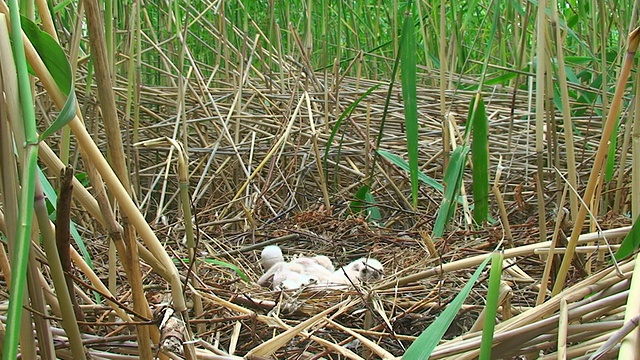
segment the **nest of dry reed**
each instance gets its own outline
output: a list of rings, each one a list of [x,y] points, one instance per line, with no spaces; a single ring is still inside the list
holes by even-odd
[[[197,253],[202,262],[192,268],[183,262],[178,269],[198,282],[189,292],[190,298],[202,298],[203,312],[190,314],[201,358],[211,358],[216,353],[293,359],[399,357],[459,292],[482,259],[502,243],[505,247],[504,297],[495,338],[495,357],[554,358],[560,348],[574,359],[594,350],[621,326],[633,263],[622,264],[618,275],[599,250],[582,253],[572,272],[566,295],[535,305],[549,244],[540,243],[533,175],[535,168],[534,133],[527,104],[528,93],[503,87],[485,95],[491,130],[490,147],[494,169],[501,159],[505,169],[500,188],[508,210],[513,242],[507,243],[501,223],[472,230],[461,211],[444,238],[435,241],[435,254],[426,240],[442,195],[429,187],[421,186],[419,211],[410,210],[408,174],[380,158],[374,164],[374,143],[380,131],[387,91],[381,87],[363,100],[345,120],[328,152],[326,177],[322,183],[317,158],[325,150],[331,130],[346,107],[377,82],[362,79],[317,77],[293,64],[286,79],[273,79],[273,74],[249,77],[241,90],[234,86],[186,91],[188,135],[181,139],[189,155],[190,185],[199,241]],[[314,288],[288,292],[274,292],[254,285],[262,270],[257,261],[261,247],[275,241],[289,254],[324,254],[340,265],[362,256],[374,256],[385,265],[385,280],[358,288],[325,290]],[[169,147],[136,147],[126,135],[140,195],[139,204],[175,259],[189,258],[182,242],[182,219],[176,203],[178,184]],[[476,357],[487,276],[482,276],[432,358],[471,358]],[[438,179],[442,178],[442,120],[438,90],[418,89],[422,171]],[[172,88],[143,88],[141,95],[139,140],[170,136],[183,120],[174,114],[178,92]],[[350,199],[365,180],[371,166],[375,166],[372,189],[386,226],[379,228],[347,212]],[[393,91],[380,146],[401,156],[405,152],[402,105],[399,91]],[[578,156],[579,170],[589,169],[589,162],[598,141],[600,125],[590,117],[576,120],[583,151]],[[472,93],[457,91],[445,93],[448,117],[461,132]],[[134,346],[116,332],[106,331],[93,350],[135,356]],[[547,229],[554,229],[558,184],[552,176],[544,180],[547,208]],[[165,298],[166,284],[150,273],[145,279],[150,303],[158,304]],[[627,219],[613,215],[600,225],[606,229],[623,228],[608,238],[614,242],[624,234]],[[97,267],[106,262],[106,249],[98,240],[91,245]],[[236,266],[249,280],[242,280],[238,272],[209,260],[222,261]],[[607,247],[603,241],[591,236],[580,243]],[[558,344],[558,331],[569,330],[567,344]],[[549,157],[562,152],[562,142],[556,139],[557,148],[548,148]],[[81,99],[90,110],[92,98]],[[324,188],[330,196],[326,207]],[[556,166],[563,167],[562,156]],[[557,137],[554,128],[548,134]]]

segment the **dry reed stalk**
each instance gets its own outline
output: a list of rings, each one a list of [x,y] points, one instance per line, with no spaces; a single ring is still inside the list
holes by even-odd
[[[427,186],[421,188],[420,214],[407,211],[405,174],[389,163],[376,164],[373,186],[377,201],[393,229],[375,229],[361,237],[356,226],[335,230],[329,224],[336,219],[322,218],[323,227],[290,220],[299,209],[314,208],[331,194],[331,210],[344,224],[351,195],[370,168],[371,140],[377,136],[386,93],[377,90],[363,101],[341,131],[341,146],[330,149],[328,177],[319,181],[318,150],[326,147],[328,134],[343,110],[377,81],[348,76],[342,65],[351,67],[354,72],[364,66],[363,57],[370,56],[381,64],[389,60],[377,55],[360,54],[351,61],[315,75],[309,64],[308,42],[301,39],[291,57],[285,57],[279,35],[273,44],[262,34],[252,39],[221,15],[219,23],[211,22],[203,11],[189,16],[190,25],[205,24],[203,31],[218,42],[209,48],[220,60],[212,65],[195,62],[184,52],[188,73],[179,72],[178,50],[167,50],[166,42],[179,38],[161,39],[152,26],[142,33],[140,53],[159,53],[157,64],[139,62],[143,71],[158,71],[167,87],[140,87],[140,122],[137,135],[143,140],[164,137],[181,138],[190,159],[188,176],[200,225],[205,227],[201,242],[207,258],[232,262],[254,280],[261,270],[255,266],[255,251],[237,252],[248,245],[290,232],[302,235],[295,241],[282,242],[294,251],[330,253],[342,262],[358,254],[384,255],[390,270],[385,290],[379,291],[380,305],[392,326],[400,326],[404,320],[417,327],[432,320],[466,276],[466,270],[477,265],[478,254],[494,247],[502,229],[491,226],[484,231],[452,231],[449,238],[430,245],[432,253],[441,253],[441,259],[426,259],[413,239],[430,226],[432,209],[441,194]],[[527,247],[538,236],[536,226],[529,221],[536,194],[528,182],[537,152],[527,125],[526,93],[516,88],[487,94],[492,132],[489,137],[494,154],[509,153],[502,170],[503,211],[516,246],[509,254],[518,260],[508,267],[513,296],[513,309],[506,302],[502,312],[543,314],[542,307],[536,313],[528,300],[536,296],[529,288],[540,276],[536,251],[550,245]],[[175,158],[168,146],[139,149],[139,187],[144,211],[154,219],[168,218],[168,226],[157,222],[153,229],[177,258],[185,255],[177,243],[185,227],[175,226],[181,217],[176,208],[179,184],[170,164]],[[465,116],[472,92],[448,91],[456,75],[440,72],[440,89],[419,89],[420,137],[420,161],[423,172],[439,180],[442,170],[442,125],[443,108],[449,110],[447,129],[453,137]],[[267,324],[285,331],[299,322],[298,314],[274,318],[263,316],[255,302],[244,299],[243,306],[206,299],[204,320],[217,324],[221,343],[238,353],[250,350],[250,340],[271,338]],[[318,356],[333,352],[352,359],[360,357],[340,342],[353,331],[376,343],[384,352],[398,354],[393,331],[376,325],[379,311],[371,311],[374,327],[366,333],[358,330],[352,321],[346,330],[319,322],[311,334],[302,331],[291,347],[307,341],[307,352]],[[273,294],[239,282],[233,272],[205,263],[194,276],[199,278],[197,291],[229,300],[241,292],[251,299],[269,299],[260,305],[273,304]],[[382,147],[402,156],[404,150],[401,103],[393,92]],[[297,300],[305,319],[357,292],[326,292],[302,292]],[[575,154],[578,165],[593,157],[599,129],[591,129],[588,116],[573,119],[585,151]],[[105,224],[94,198],[80,203],[82,209]],[[117,76],[114,91],[126,99],[131,81]],[[158,270],[164,267],[155,255],[140,247],[141,257]],[[526,342],[527,349],[553,350],[538,337]],[[354,304],[330,320],[345,325],[341,316],[359,314]],[[462,310],[475,317],[482,307],[476,298]],[[236,49],[225,36],[241,35],[247,45]],[[540,182],[544,193],[558,192],[558,185]],[[454,47],[443,57],[455,64],[458,51]],[[98,146],[104,148],[107,139],[97,132],[93,136]],[[458,84],[474,85],[474,78],[461,76]],[[81,98],[87,108],[95,106],[90,94]],[[256,316],[257,320],[233,319],[236,314]],[[425,67],[420,75],[427,82],[434,82]],[[585,337],[594,337],[593,333],[613,330],[584,330]],[[84,81],[85,68],[81,62],[78,72],[80,81]],[[571,90],[590,90],[582,86],[567,84]],[[556,334],[549,330],[549,344],[555,344]],[[210,349],[206,337],[196,346]],[[413,336],[402,334],[396,338],[408,342]],[[439,260],[443,262],[443,271],[433,268]],[[134,60],[123,56],[120,66]],[[233,176],[245,187],[240,192]],[[575,330],[570,323],[568,341]],[[297,114],[291,116],[296,104],[300,104]],[[282,34],[295,38],[295,31]],[[612,317],[615,309],[604,309]],[[519,76],[533,76],[523,70]],[[548,122],[561,120],[557,115]],[[597,310],[586,315],[597,316]]]
[[[537,306],[545,301],[548,289],[547,288],[552,267],[553,266],[555,250],[557,246],[559,237],[565,234],[561,234],[563,224],[567,221],[566,217],[568,216],[565,212],[563,207],[558,212],[554,230],[548,253],[546,258],[544,270],[540,282],[540,288],[536,302]],[[559,204],[564,204],[566,197],[568,186],[565,185]]]
[[[616,306],[623,304],[627,295],[626,291],[609,295],[606,290],[609,288],[614,289],[620,281],[613,269],[610,268],[577,284],[546,302],[498,325],[494,337],[494,351],[498,357],[527,351],[523,348],[514,348],[514,344],[527,345],[527,341],[537,342],[535,338],[557,327],[560,315],[551,315],[559,310],[562,302],[572,303],[567,314],[568,321],[574,321],[579,320],[583,322],[589,321],[591,312],[600,312],[596,315],[592,315],[591,319],[596,319],[602,316],[602,304],[610,304],[615,311]],[[480,341],[480,333],[464,335],[460,338],[446,342],[437,347],[432,356],[438,358],[457,357],[460,353],[465,353],[465,358],[477,356],[477,346]],[[622,266],[625,276],[628,277],[633,266],[633,261]],[[596,296],[589,298],[588,295],[596,292]],[[572,358],[576,355],[566,355]],[[596,329],[595,334],[600,334]]]
[[[446,263],[441,266],[394,280],[378,286],[374,289],[378,290],[390,288],[396,286],[400,286],[436,275],[449,272],[468,268],[479,265],[483,261],[492,254],[486,253],[454,262]],[[578,244],[590,242],[604,237],[608,239],[625,236],[631,227],[625,227],[623,228],[606,230],[601,233],[593,233],[581,235],[578,241]],[[505,250],[504,255],[505,259],[513,257],[520,257],[532,254],[535,249],[546,248],[551,245],[551,240],[546,242],[527,245]]]
[[[500,179],[502,172],[502,156],[500,155],[493,186],[492,187],[492,191],[494,195],[499,211],[501,223],[504,230],[505,237],[510,247],[514,248],[513,236],[512,234],[507,212],[504,201],[504,199],[500,191],[499,186]]]
[[[552,294],[558,294],[564,286],[569,266],[573,258],[573,253],[578,241],[587,212],[587,207],[585,203],[591,203],[595,198],[599,198],[595,192],[596,185],[601,181],[598,181],[603,163],[608,150],[608,143],[614,128],[621,104],[623,92],[633,64],[633,58],[640,42],[640,27],[629,34],[627,51],[614,96],[602,133],[600,143],[593,164],[593,168],[590,174],[588,183],[583,196],[583,203],[580,207],[567,248],[567,252],[564,257],[553,289]]]

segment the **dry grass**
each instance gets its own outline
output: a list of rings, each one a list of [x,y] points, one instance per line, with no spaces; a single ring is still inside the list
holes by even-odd
[[[409,211],[407,174],[382,160],[378,162],[373,188],[387,226],[377,229],[362,219],[348,216],[348,203],[372,164],[372,150],[382,116],[386,90],[378,90],[362,102],[339,133],[340,145],[335,144],[330,153],[327,185],[331,198],[331,208],[324,207],[312,139],[316,136],[321,150],[340,111],[376,82],[345,77],[341,83],[312,83],[292,61],[290,73],[282,79],[249,76],[241,91],[234,85],[201,91],[189,88],[186,98],[190,186],[199,242],[199,258],[221,260],[238,266],[253,282],[262,274],[257,259],[262,244],[284,237],[279,243],[289,254],[327,254],[339,265],[366,254],[377,258],[385,264],[386,279],[374,289],[329,290],[313,289],[290,293],[272,292],[242,281],[232,270],[203,262],[193,270],[198,285],[189,292],[203,297],[204,313],[191,319],[200,331],[196,333],[203,356],[214,347],[224,351],[261,356],[276,354],[278,358],[367,357],[369,353],[382,357],[399,356],[457,294],[480,261],[473,261],[505,243],[505,230],[499,223],[475,230],[460,216],[445,238],[434,243],[438,253],[431,255],[421,235],[429,232],[442,195],[423,185],[419,213]],[[505,356],[539,353],[552,356],[557,349],[557,330],[566,325],[570,330],[568,354],[573,358],[585,353],[580,346],[594,348],[620,327],[632,263],[624,265],[622,277],[616,277],[611,266],[592,260],[588,268],[577,266],[571,276],[572,288],[539,306],[535,305],[545,261],[534,250],[550,246],[538,243],[534,188],[535,151],[525,93],[501,87],[485,95],[490,120],[492,165],[501,157],[504,168],[500,188],[505,202],[515,249],[503,276],[506,301],[500,311],[501,323],[497,328],[495,353]],[[141,190],[140,206],[174,258],[189,257],[181,244],[184,233],[177,204],[177,180],[169,148],[129,145],[136,182]],[[433,358],[473,358],[480,341],[474,323],[483,309],[484,277],[445,336],[448,340],[437,348]],[[139,140],[171,136],[179,121],[170,105],[176,103],[176,88],[144,88],[141,94]],[[438,92],[420,88],[419,113],[421,117],[420,154],[424,172],[441,179],[440,157],[441,143]],[[399,94],[393,94],[381,147],[403,155],[404,142],[402,110]],[[124,328],[99,327],[96,333],[106,335],[90,347],[125,354],[135,347]],[[599,125],[589,118],[577,119],[584,150],[578,159],[584,177],[598,139]],[[447,103],[452,119],[462,127],[472,93],[448,92]],[[143,266],[149,301],[154,305],[166,299],[164,285]],[[552,181],[545,181],[548,210],[555,210],[560,187]],[[96,263],[107,260],[104,240],[91,241]],[[612,216],[600,225],[604,228],[618,228],[628,223],[623,217]],[[104,319],[104,308],[87,308],[88,318]],[[558,323],[562,303],[568,310],[569,325]],[[582,259],[596,259],[597,252],[590,251]],[[82,100],[88,109],[95,105],[89,97]],[[548,228],[553,228],[555,217],[548,219]],[[186,275],[188,265],[177,266]],[[238,190],[250,178],[245,191]],[[273,147],[283,137],[280,148]],[[127,302],[125,286],[122,301]]]
[[[599,216],[599,224],[606,232],[608,243],[598,234],[583,236],[564,292],[539,304],[537,300],[551,243],[540,243],[535,175],[537,170],[531,92],[507,87],[486,88],[483,92],[489,119],[492,178],[501,162],[500,192],[508,223],[496,222],[479,228],[469,223],[467,214],[459,209],[445,237],[430,244],[428,237],[443,195],[422,184],[417,212],[410,207],[408,174],[381,158],[374,160],[377,137],[382,148],[404,157],[405,141],[402,97],[398,85],[391,93],[384,129],[380,131],[387,97],[387,82],[363,100],[341,126],[325,160],[321,158],[332,129],[346,108],[379,81],[347,75],[358,71],[315,71],[303,51],[286,55],[255,46],[249,38],[244,49],[236,49],[211,27],[204,27],[224,45],[216,55],[227,53],[221,68],[192,62],[184,75],[172,76],[174,53],[162,58],[165,68],[142,63],[140,71],[161,74],[166,87],[140,85],[135,123],[124,109],[131,94],[130,79],[117,76],[115,84],[123,140],[137,204],[176,265],[186,285],[198,357],[206,359],[246,356],[297,359],[398,357],[458,294],[480,262],[495,249],[505,249],[502,300],[494,342],[495,357],[551,358],[565,352],[568,358],[583,358],[621,328],[634,261],[611,267],[607,246],[618,243],[630,228],[628,218],[612,213]],[[262,246],[276,242],[289,254],[325,254],[341,265],[361,256],[374,256],[386,266],[383,281],[355,289],[306,289],[290,292],[271,292],[255,284],[262,271],[257,261]],[[140,355],[133,328],[115,320],[111,308],[94,303],[86,272],[76,272],[85,321],[81,326],[93,358],[134,359]],[[488,274],[483,275],[432,357],[453,359],[476,358],[479,346],[481,321]],[[418,85],[420,160],[423,172],[439,180],[443,178],[441,91]],[[164,137],[179,141],[188,155],[188,185],[196,227],[198,263],[192,267],[182,261],[191,257],[184,244],[185,222],[180,205],[178,173],[175,148],[150,142]],[[601,118],[585,108],[586,117],[574,118],[577,168],[582,193],[601,134]],[[90,250],[96,272],[104,279],[108,271],[108,233],[88,210],[77,204],[72,216]],[[570,221],[556,225],[557,212],[566,206],[561,197],[565,184],[549,165],[543,184],[546,218],[547,239],[558,237],[558,249],[564,246],[572,225]],[[349,203],[357,189],[369,182],[386,225],[379,228],[349,213]],[[93,87],[77,93],[85,124],[104,154],[108,146]],[[446,118],[457,132],[454,140],[459,144],[473,91],[445,91]],[[141,261],[145,296],[153,308],[172,298],[166,281]],[[566,169],[559,113],[547,126],[545,155],[548,164]],[[154,326],[153,320],[133,310],[130,284],[120,279],[112,300],[139,324]],[[36,98],[43,129],[55,108],[44,92]],[[63,331],[55,328],[59,357],[70,358]],[[476,84],[475,76],[450,74],[457,86]],[[439,83],[428,69],[421,69],[418,84]],[[625,177],[614,191],[626,200],[630,182]],[[83,89],[88,77],[86,66],[80,64],[78,89]],[[250,281],[243,281],[237,272],[211,260],[226,262],[238,268]],[[163,53],[145,37],[143,51]],[[552,283],[561,260],[555,255],[550,270]],[[74,160],[77,171],[85,169],[78,150]],[[498,201],[493,201],[492,215],[498,219]],[[392,59],[377,58],[378,64],[392,65]],[[57,169],[48,168],[51,180],[58,176]],[[466,174],[465,189],[470,189],[470,174]],[[48,143],[55,148],[59,139],[51,138]],[[363,66],[356,57],[353,68]],[[116,66],[127,64],[125,55]],[[322,160],[329,166],[321,170]]]

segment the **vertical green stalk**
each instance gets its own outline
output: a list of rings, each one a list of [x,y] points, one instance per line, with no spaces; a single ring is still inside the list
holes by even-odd
[[[13,54],[16,65],[21,107],[23,118],[23,125],[25,133],[25,160],[21,178],[22,182],[19,195],[18,213],[18,225],[12,260],[11,286],[6,328],[6,334],[3,349],[3,359],[14,360],[17,356],[18,343],[20,328],[20,319],[22,315],[22,302],[25,295],[26,272],[29,258],[31,226],[33,218],[33,211],[35,187],[35,171],[37,163],[38,147],[36,129],[35,115],[22,34],[20,14],[17,0],[9,0],[8,5],[10,12],[11,27],[10,31],[13,42]],[[0,23],[0,27],[7,28],[4,24]],[[5,21],[3,15],[1,23]]]
[[[481,360],[487,360],[491,359],[491,354],[495,325],[495,320],[499,303],[499,299],[501,279],[503,254],[499,252],[492,253],[491,262],[491,268],[489,280],[489,286],[485,309],[486,310],[485,315],[479,358]]]
[[[474,204],[473,217],[477,225],[481,226],[488,219],[489,205],[489,154],[488,131],[488,120],[482,96],[478,93],[473,99],[470,108],[470,121],[472,125],[473,140],[471,144],[473,170],[472,174],[473,180],[473,190]]]
[[[407,5],[402,34],[400,54],[401,60],[401,76],[403,97],[405,116],[405,122],[408,156],[409,160],[413,208],[417,209],[418,191],[418,129],[416,83],[416,74],[417,70],[416,57],[416,42],[413,16],[411,11],[412,1],[408,1]]]
[[[446,115],[446,102],[445,91],[447,87],[446,84],[447,60],[446,51],[446,7],[445,0],[441,0],[440,6],[439,27],[440,31],[439,38],[439,61],[440,65],[439,78],[440,100],[440,108],[442,120],[442,131],[443,135],[442,139],[443,145],[443,174],[446,173],[450,157],[451,147],[450,141],[451,135],[449,132],[448,119]]]
[[[393,0],[391,8],[391,22],[390,26],[391,32],[391,37],[393,45],[393,56],[398,57],[400,49],[400,46],[398,42],[398,38],[397,34],[398,26],[397,22],[398,18],[398,14],[399,0]],[[407,8],[409,8],[412,1],[407,1]]]
[[[307,0],[306,9],[307,10],[306,14],[306,27],[304,44],[307,57],[311,58],[313,54],[313,37],[312,4],[312,0]]]
[[[546,27],[547,21],[546,10],[547,4],[546,0],[539,0],[538,5],[536,32],[536,96],[535,100],[536,104],[535,131],[536,140],[535,145],[537,169],[537,198],[540,238],[541,242],[546,240],[545,201],[543,194],[544,170],[544,140],[543,135],[544,131],[545,113],[545,101],[544,97],[545,91],[545,75],[547,66],[546,35]]]
[[[9,256],[14,256],[19,214],[19,194],[15,191],[8,191],[8,189],[20,189],[18,164],[23,164],[25,155],[22,148],[18,149],[19,162],[13,157],[14,149],[14,144],[26,144],[23,126],[19,121],[22,117],[16,66],[12,53],[12,49],[6,19],[3,14],[0,26],[4,31],[0,32],[0,63],[2,67],[2,82],[0,88],[0,92],[6,96],[3,102],[6,106],[6,110],[1,113],[3,124],[3,136],[2,140],[4,150],[3,154],[4,160],[2,172],[2,179],[4,192],[2,196],[6,218],[5,220],[8,233],[6,234],[9,247]],[[23,316],[19,319],[23,322],[18,335],[22,346],[22,354],[26,356],[35,355],[35,342],[28,343],[28,339],[33,337],[33,330],[30,316]],[[4,276],[8,277],[7,288],[13,283],[8,279],[13,275],[9,272]],[[28,298],[22,301],[28,302]],[[29,283],[29,276],[26,281]],[[11,135],[13,129],[13,138]]]
[[[60,307],[64,315],[61,320],[62,326],[69,339],[70,346],[74,359],[79,360],[86,359],[82,342],[82,338],[81,334],[74,311],[73,302],[66,281],[64,272],[56,245],[54,233],[49,219],[43,191],[41,185],[37,183],[37,192],[39,195],[37,201],[34,205],[34,209],[42,236],[42,244],[47,257],[51,279],[56,291]]]
[[[140,104],[141,96],[142,79],[141,78],[142,49],[141,30],[141,21],[140,16],[137,19],[134,30],[136,35],[135,38],[136,56],[134,70],[135,68],[134,89],[133,94],[134,100],[134,104]],[[139,129],[140,127],[140,106],[134,106],[133,111],[132,139],[131,143],[135,144],[140,141]],[[139,197],[141,193],[140,174],[139,175],[140,170],[139,166],[134,166],[135,172],[132,181],[132,185],[135,192]],[[133,149],[132,160],[133,158],[133,164],[139,164],[139,155],[137,149]],[[136,2],[138,11],[140,11],[140,1]]]
[[[321,0],[321,34],[320,36],[322,40],[321,63],[322,68],[323,66],[323,75],[324,83],[328,84],[329,75],[328,68],[329,65],[328,46],[329,39],[327,37],[327,25],[329,21],[327,14],[327,7],[330,5],[328,1],[324,0]],[[330,108],[329,95],[330,90],[326,87],[323,95],[324,101],[323,105],[324,109],[324,117],[325,129],[328,129],[329,123]]]
[[[473,212],[474,220],[478,225],[482,225],[488,218],[489,182],[489,154],[488,131],[488,120],[482,96],[478,92],[471,102],[469,112],[469,117],[465,131],[465,143],[468,143],[468,137],[473,133],[473,140],[471,144],[472,149],[474,210]],[[493,41],[497,36],[497,26],[499,22],[500,4],[496,2],[494,14],[489,36],[485,50],[482,72],[480,76],[479,89],[482,89],[487,74],[488,62],[491,56]]]
[[[592,8],[593,10],[597,9],[597,11],[591,11],[595,22],[598,16],[598,27],[594,27],[594,31],[600,30],[594,38],[594,41],[600,40],[598,49],[594,48],[594,51],[599,50],[600,54],[600,65],[599,73],[601,77],[601,81],[602,115],[607,114],[608,108],[609,107],[608,100],[607,56],[607,41],[608,35],[605,22],[605,18],[607,11],[605,8],[605,2],[601,1],[596,1],[597,7]],[[613,134],[617,134],[616,130]],[[614,147],[614,144],[609,145]],[[604,122],[602,126],[604,127]]]
[[[339,1],[337,6],[338,12],[337,16],[338,18],[337,25],[337,29],[336,33],[338,34],[336,37],[336,53],[335,57],[338,62],[341,58],[342,54],[342,39],[343,41],[341,34],[343,34],[343,23],[342,19],[343,11],[343,2]]]
[[[564,140],[565,142],[568,179],[569,184],[575,189],[577,189],[577,168],[575,158],[575,154],[573,136],[573,130],[567,82],[567,76],[565,68],[564,53],[564,40],[560,32],[559,23],[558,4],[558,0],[552,0],[552,23],[554,31],[555,42],[557,46],[556,53],[558,64],[558,82],[561,92],[562,114],[563,118]],[[571,219],[575,219],[578,211],[578,197],[576,193],[572,191],[570,193],[570,209]]]

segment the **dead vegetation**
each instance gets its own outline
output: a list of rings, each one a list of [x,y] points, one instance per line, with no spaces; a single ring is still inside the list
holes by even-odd
[[[594,225],[585,226],[564,292],[552,298],[549,293],[561,260],[559,255],[548,256],[552,238],[559,253],[565,245],[573,224],[560,216],[567,205],[565,183],[553,168],[567,169],[559,114],[554,114],[545,131],[545,179],[536,179],[536,155],[531,91],[500,86],[483,90],[490,127],[491,178],[501,171],[496,187],[502,200],[492,198],[493,223],[476,226],[461,206],[443,239],[428,237],[443,194],[422,183],[418,209],[411,208],[408,173],[375,154],[378,147],[404,157],[406,151],[402,97],[399,85],[387,94],[388,80],[371,80],[312,68],[302,48],[289,56],[257,47],[247,39],[248,50],[229,47],[219,51],[237,52],[225,59],[223,68],[192,62],[189,73],[176,76],[145,63],[142,70],[163,73],[165,86],[136,85],[132,117],[130,78],[116,77],[114,89],[134,201],[177,268],[185,292],[197,358],[359,359],[399,357],[451,302],[480,263],[495,250],[503,250],[505,257],[498,322],[494,339],[495,358],[584,358],[625,329],[623,323],[634,264],[633,260],[612,266],[609,246],[618,244],[629,230],[629,196],[630,180],[624,165],[602,203],[617,200],[621,206],[597,218],[604,233],[596,233]],[[148,327],[153,344],[164,339],[161,357],[177,358],[188,332],[170,313],[175,287],[140,246],[141,284],[155,318],[137,310],[122,259],[113,269],[115,251],[108,248],[112,232],[87,204],[76,200],[71,212],[101,282],[114,278],[113,297],[98,289],[78,255],[74,259],[76,292],[84,318],[80,323],[85,347],[94,359],[132,359],[141,357],[139,328]],[[273,292],[254,284],[262,272],[257,259],[262,246],[276,242],[289,254],[327,254],[338,266],[365,255],[379,259],[385,266],[384,281],[348,289],[305,288],[299,291]],[[473,91],[446,90],[444,100],[447,115],[441,114],[441,93],[427,85],[436,81],[426,69],[421,70],[418,93],[421,171],[441,182],[443,174],[443,124],[450,123],[459,145]],[[477,357],[488,273],[482,276],[431,358],[470,359]],[[579,194],[583,192],[601,136],[602,118],[589,107],[582,118],[574,118]],[[79,66],[78,99],[84,123],[103,154],[112,145],[107,139],[95,88],[85,66]],[[349,205],[359,187],[369,181],[384,222],[382,227],[350,212]],[[73,357],[56,308],[48,313],[31,312],[34,318],[51,320],[56,355],[61,358]],[[41,129],[50,124],[56,109],[44,90],[36,99]],[[383,85],[364,98],[336,131],[336,137],[324,156],[330,134],[349,106],[374,85]],[[85,176],[92,159],[80,153],[84,145],[72,142],[73,169]],[[46,257],[35,247],[48,296],[52,294]],[[536,186],[541,181],[545,229],[539,227]],[[60,174],[56,162],[42,160],[52,184]],[[185,215],[179,187],[186,185],[193,217]],[[447,74],[455,84],[474,84],[474,78]],[[180,153],[188,160],[186,184],[180,177]],[[191,249],[185,239],[191,229],[196,235],[195,247]],[[61,136],[46,140],[53,149],[63,145]],[[86,189],[95,196],[103,190],[87,182]],[[508,222],[499,221],[499,205],[505,208]],[[619,348],[619,339],[610,345],[609,358]],[[379,58],[387,67],[394,60]],[[469,192],[469,173],[463,187]],[[361,57],[348,66],[360,66]]]
[[[572,271],[567,294],[536,304],[549,244],[539,243],[532,172],[535,157],[524,92],[501,88],[486,96],[490,118],[492,163],[504,165],[500,188],[508,214],[512,243],[506,239],[504,226],[498,222],[478,229],[466,223],[462,212],[445,237],[434,242],[436,253],[430,252],[427,237],[442,195],[429,187],[421,186],[420,212],[409,210],[407,173],[378,158],[373,190],[387,226],[381,228],[349,213],[348,204],[371,164],[386,94],[381,89],[365,99],[341,127],[340,143],[331,148],[326,183],[319,182],[316,146],[322,152],[330,130],[343,109],[374,83],[350,78],[315,89],[300,79],[302,68],[276,83],[287,83],[288,93],[250,76],[242,90],[233,87],[207,90],[207,96],[189,91],[185,99],[188,128],[189,184],[198,239],[196,267],[178,264],[180,272],[197,280],[187,293],[189,298],[201,297],[203,311],[190,314],[201,357],[216,352],[278,358],[398,357],[453,299],[483,257],[495,249],[505,248],[504,296],[495,343],[496,357],[554,355],[563,345],[572,359],[595,349],[621,326],[625,296],[633,263],[624,264],[620,278],[606,260],[606,243],[595,235],[580,243],[592,246],[580,254],[581,263]],[[384,282],[357,289],[327,290],[313,288],[292,292],[272,292],[253,283],[262,273],[257,260],[262,246],[275,241],[290,254],[325,254],[341,265],[357,257],[372,256],[384,262],[386,273]],[[183,243],[184,229],[182,215],[176,204],[178,193],[175,163],[170,147],[129,145],[134,173],[141,193],[140,206],[173,259],[190,258]],[[473,358],[478,346],[478,320],[484,305],[485,275],[475,288],[432,358]],[[167,105],[175,102],[176,89],[145,89],[141,94],[140,140],[170,136],[180,121]],[[422,88],[418,111],[421,115],[420,154],[424,173],[441,178],[441,136],[436,93]],[[380,147],[403,155],[402,103],[392,100]],[[91,349],[127,354],[133,344],[121,341],[127,328],[93,327],[105,342],[88,345]],[[150,274],[148,266],[142,266],[150,304],[156,305],[170,298],[161,280]],[[447,95],[452,118],[462,127],[471,93],[453,92]],[[552,181],[545,181],[549,229],[554,229],[560,188]],[[596,147],[598,131],[594,118],[585,118],[580,128],[584,150]],[[606,238],[616,244],[630,222],[625,217],[609,215],[600,225],[605,229],[623,229]],[[105,238],[94,238],[90,243],[97,263],[106,255]],[[211,259],[233,264],[250,279],[244,282],[232,269],[210,263]],[[104,309],[92,309],[88,317],[93,326],[105,317]],[[593,152],[583,151],[579,168],[587,168]],[[572,334],[564,345],[557,343],[559,331],[568,330]],[[330,194],[330,207],[324,206],[322,186]],[[323,92],[329,87],[334,98],[327,100]],[[234,139],[224,134],[233,127]],[[126,303],[126,285],[120,290]]]

